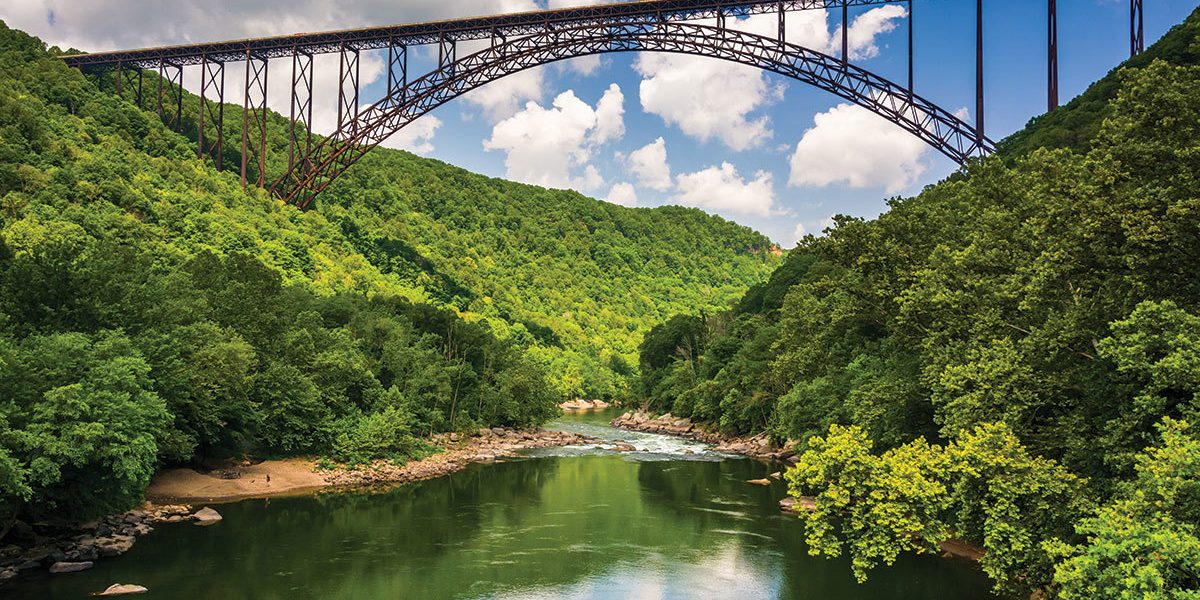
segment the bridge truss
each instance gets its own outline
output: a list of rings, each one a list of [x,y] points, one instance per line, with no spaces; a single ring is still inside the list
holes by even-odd
[[[452,99],[506,75],[569,58],[615,52],[648,51],[701,55],[750,65],[813,85],[868,109],[917,136],[959,164],[995,149],[984,130],[983,58],[984,2],[976,0],[976,120],[973,126],[914,93],[913,0],[650,0],[483,17],[224,42],[67,56],[64,61],[87,72],[111,72],[118,92],[136,87],[136,102],[144,107],[143,71],[157,71],[154,108],[170,127],[183,130],[183,67],[200,66],[200,105],[196,136],[198,157],[211,156],[218,169],[222,168],[224,143],[225,65],[244,62],[241,172],[243,185],[266,186],[267,75],[272,62],[290,61],[290,126],[287,172],[271,186],[276,195],[303,208],[368,151],[417,118]],[[849,8],[898,3],[908,7],[908,82],[902,86],[852,64],[849,59]],[[841,16],[841,56],[834,57],[787,42],[785,25],[788,12],[825,9]],[[326,139],[311,133],[314,90],[314,55],[338,53],[337,130]],[[384,98],[365,108],[360,101],[359,62],[362,51],[387,51],[387,90]],[[1048,0],[1048,108],[1057,106],[1057,29],[1056,0]],[[734,20],[757,14],[776,14],[779,24],[777,37],[766,37],[737,30]],[[419,46],[437,47],[436,69],[414,79],[409,72],[409,52]],[[1131,0],[1131,53],[1142,51],[1141,0]],[[487,40],[484,50],[459,58],[460,42]],[[249,182],[250,165],[257,167],[257,181]]]

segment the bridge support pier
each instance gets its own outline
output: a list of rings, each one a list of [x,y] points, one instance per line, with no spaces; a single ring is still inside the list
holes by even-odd
[[[178,132],[182,130],[182,108],[184,75],[182,66],[159,59],[159,78],[157,84],[157,112],[159,116],[169,128]]]
[[[357,121],[359,110],[359,99],[360,51],[354,47],[342,44],[340,53],[338,97],[338,128],[334,135],[337,139],[351,139],[357,134]]]
[[[388,98],[395,98],[400,97],[402,92],[408,87],[408,50],[407,46],[389,43],[388,50],[387,89]]]
[[[224,62],[210,61],[206,55],[201,61],[201,86],[199,118],[197,128],[198,152],[198,158],[203,158],[207,155],[212,156],[217,170],[222,170],[223,164],[223,149],[224,75]],[[205,140],[205,130],[206,120],[212,121],[216,129],[216,138],[211,146],[206,147]],[[215,91],[216,97],[210,103],[208,94],[211,90]]]
[[[1058,26],[1056,0],[1048,0],[1048,108],[1048,112],[1056,109],[1059,105],[1058,72],[1058,41],[1057,34]]]
[[[908,90],[910,97],[914,92],[914,60],[915,56],[914,39],[915,18],[914,13],[914,0],[908,0]]]
[[[307,156],[311,147],[312,101],[313,79],[313,56],[309,53],[298,49],[293,52],[293,62],[291,88],[289,143],[289,170],[294,169],[298,149],[301,156]],[[301,141],[299,136],[303,136],[303,148],[297,148]]]
[[[985,139],[984,73],[984,33],[983,0],[977,0],[976,23],[976,113],[975,117],[977,138],[981,140]]]
[[[1136,56],[1144,51],[1144,21],[1143,0],[1131,0],[1130,8],[1131,24],[1130,37],[1131,57]]]
[[[457,49],[455,40],[441,34],[438,39],[438,66],[439,70],[445,69],[448,70],[447,76],[453,77],[454,73],[453,70],[457,60]]]
[[[848,31],[849,24],[848,13],[848,5],[846,0],[843,0],[842,5],[842,26],[841,30],[842,38],[842,61],[844,64],[849,62],[849,54]]]
[[[241,182],[243,189],[247,187],[248,179],[248,171],[253,147],[253,154],[256,159],[258,172],[256,185],[261,188],[265,185],[266,126],[267,116],[268,60],[254,55],[248,48],[246,54],[246,72],[242,131],[241,174]],[[256,137],[255,146],[251,147],[250,138],[252,131]]]

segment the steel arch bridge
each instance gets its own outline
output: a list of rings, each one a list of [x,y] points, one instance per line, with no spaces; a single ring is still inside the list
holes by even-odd
[[[197,143],[199,157],[210,156],[222,168],[226,63],[245,63],[240,173],[246,186],[249,167],[256,161],[259,187],[266,187],[265,170],[268,72],[271,60],[286,59],[291,63],[290,131],[288,169],[270,188],[277,196],[304,209],[335,180],[374,147],[416,119],[463,94],[514,73],[558,61],[599,54],[642,51],[698,55],[747,65],[810,84],[869,110],[914,135],[961,165],[995,150],[983,129],[983,0],[976,0],[976,123],[970,124],[913,92],[913,0],[648,0],[427,23],[63,57],[67,63],[93,73],[112,72],[118,95],[124,87],[134,89],[139,107],[145,105],[144,70],[157,70],[155,109],[168,124],[181,130],[184,66],[199,65],[201,79]],[[906,87],[850,63],[848,43],[849,7],[906,3],[909,12],[908,79]],[[842,56],[835,57],[786,41],[786,15],[792,11],[833,8],[841,11]],[[330,137],[317,138],[311,133],[315,54],[339,53],[338,128]],[[387,92],[382,100],[360,108],[359,60],[362,50],[387,51]],[[1048,107],[1057,107],[1057,34],[1056,0],[1048,0]],[[767,13],[778,15],[778,34],[771,38],[726,26],[729,19]],[[437,47],[437,68],[421,77],[409,79],[409,48],[428,45]],[[1141,0],[1131,0],[1131,53],[1142,51]],[[484,49],[460,59],[457,52],[460,41],[487,40]]]

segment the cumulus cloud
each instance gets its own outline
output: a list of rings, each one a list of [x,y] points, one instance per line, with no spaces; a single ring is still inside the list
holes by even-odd
[[[815,115],[813,127],[806,131],[791,158],[789,184],[793,186],[826,186],[840,182],[856,188],[879,187],[890,193],[896,193],[910,186],[924,173],[926,166],[922,161],[929,149],[923,141],[864,108],[849,104],[839,104],[828,111]]]
[[[668,124],[679,127],[685,134],[702,141],[717,139],[736,152],[760,146],[773,135],[769,119],[758,112],[782,99],[785,87],[770,83],[765,73],[755,68],[704,57],[670,54],[640,54],[634,67],[642,77],[640,97],[644,111],[661,117]],[[877,37],[895,28],[897,20],[907,15],[905,8],[891,5],[867,11],[855,18],[847,30],[852,58],[868,58],[878,53]],[[785,25],[787,41],[830,54],[840,53],[840,26],[831,33],[826,10],[789,12]],[[778,32],[777,17],[771,13],[726,22],[728,26],[751,33],[774,37]]]
[[[603,180],[594,166],[587,164],[595,147],[617,139],[623,134],[623,95],[618,85],[612,84],[594,108],[580,99],[570,89],[556,97],[550,109],[531,101],[519,112],[495,125],[490,139],[484,141],[485,150],[501,150],[507,153],[506,170],[508,178],[547,187],[567,187],[590,193],[603,185]],[[573,171],[582,167],[582,175],[574,176]]]
[[[772,135],[768,117],[762,116],[752,117],[752,113],[782,98],[783,88],[772,84],[755,68],[702,57],[667,54],[647,53],[638,55],[634,67],[643,78],[640,85],[640,100],[644,111],[661,117],[666,123],[676,126],[686,134],[703,142],[716,138],[735,151],[742,151],[758,146]]]
[[[637,177],[639,184],[644,187],[659,191],[665,191],[671,188],[672,182],[671,171],[667,159],[667,153],[664,139],[660,137],[653,142],[631,153],[625,161],[633,174]]]
[[[793,245],[797,243],[807,235],[813,235],[819,237],[823,236],[826,229],[833,227],[835,222],[832,216],[823,219],[808,221],[801,221],[796,224],[793,234]]]
[[[636,205],[637,201],[637,196],[635,187],[629,183],[626,182],[613,185],[608,194],[606,200],[611,203],[631,207]]]
[[[776,213],[772,174],[760,170],[754,174],[754,179],[746,181],[732,164],[725,162],[719,166],[714,166],[697,172],[679,175],[677,179],[677,192],[672,201],[682,205],[696,207],[729,214],[768,216]]]
[[[524,103],[531,101],[540,102],[544,96],[545,81],[544,72],[538,69],[533,69],[513,74],[487,84],[464,95],[461,100],[480,108],[488,119],[494,122],[510,117],[517,112]]]
[[[442,126],[443,122],[436,116],[426,115],[409,124],[383,142],[384,146],[392,148],[407,150],[416,154],[425,155],[434,151],[433,140],[438,129]]]
[[[866,12],[855,18],[851,23],[847,33],[847,38],[851,60],[862,60],[872,58],[878,55],[879,51],[876,40],[879,36],[895,29],[899,25],[898,21],[907,16],[907,11],[904,7],[896,5],[887,5]],[[826,54],[840,54],[841,25],[839,24],[831,42],[826,48]]]

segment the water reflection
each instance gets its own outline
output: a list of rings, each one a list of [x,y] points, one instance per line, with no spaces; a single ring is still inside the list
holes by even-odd
[[[819,598],[826,599],[986,599],[984,578],[968,565],[934,559],[904,559],[895,567],[875,574],[868,586],[855,585],[844,562],[809,558],[804,549],[799,521],[780,514],[774,506],[784,488],[747,485],[744,481],[765,476],[770,468],[750,460],[717,460],[694,449],[701,460],[630,460],[630,455],[592,448],[573,456],[550,455],[494,465],[478,465],[456,475],[375,495],[355,494],[245,502],[219,507],[226,519],[216,527],[166,526],[141,540],[124,558],[102,562],[89,572],[23,581],[1,593],[6,598],[82,598],[117,581],[149,586],[152,597],[188,599],[531,599]],[[670,455],[672,440],[656,440],[657,451],[633,454]],[[581,417],[565,426],[594,426],[593,417]]]

